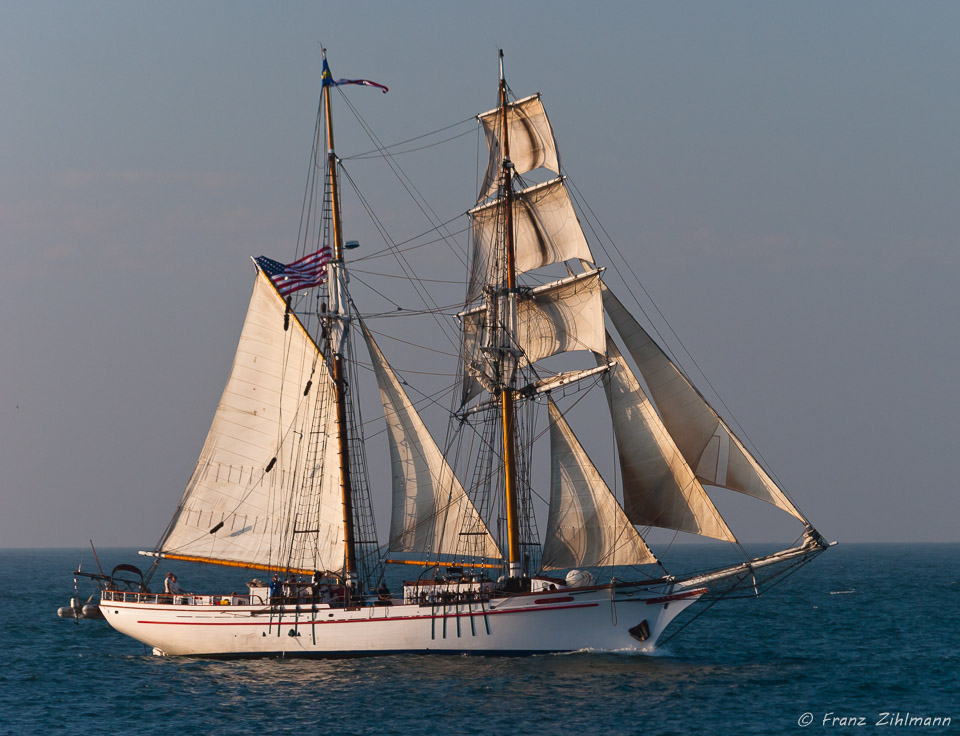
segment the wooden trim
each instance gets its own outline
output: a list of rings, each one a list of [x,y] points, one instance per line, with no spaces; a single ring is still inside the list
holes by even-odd
[[[452,562],[434,562],[411,560],[400,560],[388,559],[383,562],[390,564],[395,564],[410,565],[428,567],[463,567],[489,569],[503,569],[504,563],[474,563],[464,562],[460,563]]]
[[[316,571],[305,569],[295,568],[276,565],[268,565],[227,560],[221,560],[196,556],[167,553],[155,553],[158,558],[198,563],[211,564],[228,567],[242,568],[289,574],[312,575]]]

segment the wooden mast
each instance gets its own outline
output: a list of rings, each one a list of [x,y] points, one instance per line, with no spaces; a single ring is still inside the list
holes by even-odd
[[[513,349],[516,308],[516,276],[512,209],[513,201],[512,179],[513,165],[510,161],[506,83],[503,72],[503,51],[499,50],[500,76],[499,91],[502,116],[502,137],[503,155],[502,170],[504,239],[506,254],[506,316],[507,334],[501,357],[501,366],[508,362],[507,356]],[[515,433],[515,405],[512,385],[514,370],[509,371],[510,381],[501,385],[501,404],[508,546],[508,572],[510,577],[519,577],[522,569],[520,542]]]
[[[350,467],[349,432],[347,418],[343,353],[347,337],[347,328],[344,317],[343,283],[343,246],[337,174],[337,163],[334,147],[331,96],[332,78],[327,65],[325,49],[323,49],[323,81],[322,90],[324,101],[328,150],[328,171],[330,191],[333,238],[333,258],[328,282],[332,298],[329,312],[339,314],[335,318],[338,322],[336,339],[332,343],[334,352],[332,369],[337,413],[337,435],[343,511],[344,546],[344,578],[348,583],[358,578],[354,532],[352,487]]]

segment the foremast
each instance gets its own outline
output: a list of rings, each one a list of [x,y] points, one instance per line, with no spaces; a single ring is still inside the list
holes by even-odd
[[[499,50],[499,101],[501,113],[503,154],[500,199],[502,207],[506,269],[501,291],[505,296],[505,307],[500,340],[501,366],[505,366],[516,360],[514,335],[516,330],[517,296],[513,222],[513,166],[510,160],[508,112],[506,83],[503,71],[503,51]],[[515,405],[514,388],[515,372],[510,365],[500,376],[503,454],[508,543],[507,548],[508,573],[510,577],[519,577],[521,573],[521,563],[515,427]]]
[[[350,463],[350,441],[347,417],[346,383],[344,361],[348,340],[349,315],[345,284],[346,279],[338,181],[331,102],[332,77],[327,62],[325,49],[323,49],[323,81],[322,88],[327,146],[327,162],[333,243],[333,257],[328,266],[328,294],[330,302],[325,317],[325,325],[332,356],[332,367],[337,419],[337,437],[341,491],[343,510],[344,578],[348,583],[357,582],[358,574],[354,528],[353,497]]]
[[[476,206],[472,210],[474,245],[465,309],[462,313],[464,378],[459,417],[491,409],[503,442],[497,467],[503,474],[506,538],[505,555],[511,578],[527,570],[522,533],[526,510],[525,455],[521,454],[517,407],[531,397],[602,372],[614,425],[622,475],[625,513],[607,497],[612,495],[587,456],[555,407],[551,414],[552,490],[544,553],[552,545],[550,560],[543,559],[544,569],[617,564],[643,564],[657,561],[637,533],[636,526],[663,527],[738,544],[736,538],[701,484],[725,488],[771,503],[808,525],[807,520],[700,395],[601,282],[603,268],[596,266],[565,185],[551,125],[537,94],[508,103],[501,50],[498,107],[478,116],[491,154]],[[598,367],[540,378],[525,386],[520,374],[538,376],[534,363],[557,353],[592,350]],[[530,289],[518,286],[518,276],[555,264],[567,264],[568,277]],[[608,333],[604,310],[636,363],[653,400],[645,392]],[[514,179],[539,168],[554,172],[558,178],[514,190]],[[485,390],[491,397],[466,410],[466,405]],[[575,273],[568,264],[580,262],[584,273]],[[597,518],[584,516],[586,507],[597,509]],[[804,551],[815,538],[809,526]],[[608,540],[600,532],[607,526],[612,533]]]

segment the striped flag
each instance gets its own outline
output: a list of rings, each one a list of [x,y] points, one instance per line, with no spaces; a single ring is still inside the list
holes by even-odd
[[[388,93],[388,87],[370,80],[362,79],[344,79],[334,80],[328,66],[326,59],[323,59],[322,82],[324,86],[335,86],[352,85],[371,86],[379,89],[384,93]]]
[[[319,285],[326,279],[327,271],[326,267],[331,259],[331,251],[328,245],[317,251],[286,265],[261,255],[254,259],[259,268],[271,279],[281,296],[285,296],[294,292]]]
[[[340,79],[329,83],[335,86],[352,85],[371,86],[380,89],[383,93],[387,93],[389,88],[387,86],[365,79]]]

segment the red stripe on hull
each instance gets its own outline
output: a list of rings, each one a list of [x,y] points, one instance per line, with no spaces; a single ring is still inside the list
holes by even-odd
[[[681,593],[655,598],[647,599],[645,604],[653,604],[666,603],[687,598],[694,596],[699,596],[708,592],[707,587]]]
[[[425,616],[402,616],[387,618],[331,620],[299,620],[291,619],[272,622],[242,621],[238,622],[202,622],[137,620],[138,624],[192,626],[245,626],[258,625],[270,627],[275,626],[289,626],[293,625],[304,626],[334,624],[384,622],[439,619],[486,616],[504,614],[551,611],[580,608],[597,607],[600,603],[586,603],[582,604],[503,610],[494,610]]]

